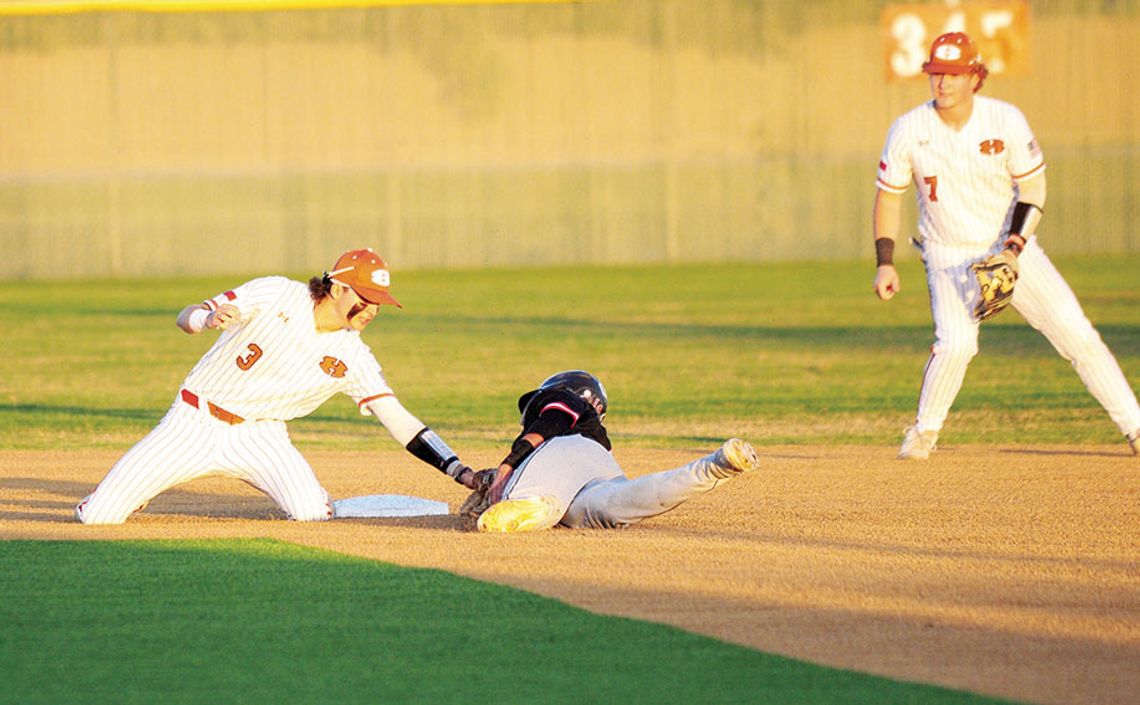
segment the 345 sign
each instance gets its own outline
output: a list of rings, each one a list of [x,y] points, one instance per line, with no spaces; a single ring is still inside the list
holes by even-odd
[[[1026,0],[991,0],[986,2],[892,5],[887,6],[882,13],[887,76],[890,81],[920,76],[923,62],[927,59],[930,45],[934,38],[946,32],[965,31],[976,44],[989,71],[996,75],[1026,75],[1030,67],[1029,38],[1029,6]]]

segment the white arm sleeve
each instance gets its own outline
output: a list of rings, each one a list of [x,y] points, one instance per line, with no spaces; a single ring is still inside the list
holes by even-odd
[[[1038,208],[1043,209],[1045,203],[1047,190],[1046,184],[1046,180],[1044,172],[1041,172],[1026,181],[1018,183],[1019,195],[1018,200],[1038,206]]]
[[[400,445],[405,447],[419,432],[425,428],[425,424],[405,409],[395,396],[388,395],[368,402],[364,405],[386,428],[391,435]]]
[[[176,322],[179,328],[190,334],[195,334],[200,332],[205,329],[206,321],[212,311],[201,304],[194,304],[186,307],[179,313]]]

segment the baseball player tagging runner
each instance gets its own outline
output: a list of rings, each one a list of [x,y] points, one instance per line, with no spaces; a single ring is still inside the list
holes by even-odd
[[[976,95],[988,72],[971,39],[955,31],[935,38],[924,67],[934,99],[900,116],[891,127],[879,164],[873,226],[878,264],[873,291],[885,301],[899,291],[900,280],[891,257],[900,226],[902,196],[912,179],[918,191],[920,247],[927,274],[935,337],[922,382],[916,423],[905,431],[899,459],[926,459],[934,450],[946,416],[961,387],[969,363],[977,352],[980,322],[1010,304],[1070,362],[1089,391],[1099,401],[1128,440],[1134,454],[1140,451],[1140,407],[1116,360],[1085,315],[1074,294],[1037,243],[1034,233],[1046,200],[1045,160],[1021,111],[1008,103]]]
[[[474,475],[436,434],[403,407],[385,380],[380,366],[359,334],[378,314],[381,305],[401,306],[389,292],[390,274],[384,261],[369,249],[345,252],[332,270],[303,284],[279,276],[254,279],[199,304],[188,305],[177,317],[177,326],[191,335],[210,328],[223,331],[216,342],[191,370],[162,421],[114,465],[96,489],[76,507],[76,517],[85,524],[120,524],[163,490],[199,477],[217,473],[242,480],[271,496],[293,521],[321,521],[333,517],[330,497],[289,438],[285,422],[309,414],[338,391],[353,397],[363,415],[374,415],[406,450],[460,482]]]
[[[760,463],[751,445],[738,439],[727,440],[717,451],[678,468],[629,480],[611,454],[611,445],[603,421],[609,405],[602,382],[588,372],[573,370],[554,374],[518,400],[523,430],[498,468],[479,471],[476,484],[485,488],[476,490],[459,512],[478,515],[478,527],[480,531],[503,532],[542,530],[560,524],[572,528],[612,528],[623,527],[663,513],[698,494],[712,490],[725,481],[758,468]]]

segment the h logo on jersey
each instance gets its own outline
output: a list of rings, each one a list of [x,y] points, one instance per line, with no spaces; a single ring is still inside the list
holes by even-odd
[[[1004,151],[1005,147],[1004,142],[999,139],[988,139],[979,143],[979,147],[982,154],[993,155],[999,154]]]
[[[335,378],[343,378],[348,370],[347,365],[338,359],[330,356],[325,356],[319,363],[320,368],[328,375]]]

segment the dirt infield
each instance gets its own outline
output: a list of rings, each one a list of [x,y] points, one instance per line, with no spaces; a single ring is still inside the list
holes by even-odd
[[[405,565],[436,568],[541,593],[596,612],[647,619],[813,662],[1035,702],[1077,704],[1136,702],[1140,677],[1140,464],[1123,445],[1101,447],[947,447],[926,463],[895,462],[892,448],[764,447],[765,468],[637,527],[618,531],[552,531],[539,534],[482,535],[457,516],[412,519],[342,519],[321,525],[286,522],[268,499],[239,482],[214,478],[195,481],[160,496],[122,527],[84,527],[73,522],[72,506],[100,480],[118,452],[7,452],[0,455],[0,538],[48,539],[271,537]],[[423,496],[459,505],[465,492],[399,450],[387,453],[306,453],[334,498],[387,492]],[[700,451],[618,451],[617,458],[632,474],[678,465]],[[486,465],[498,458],[467,458]]]

